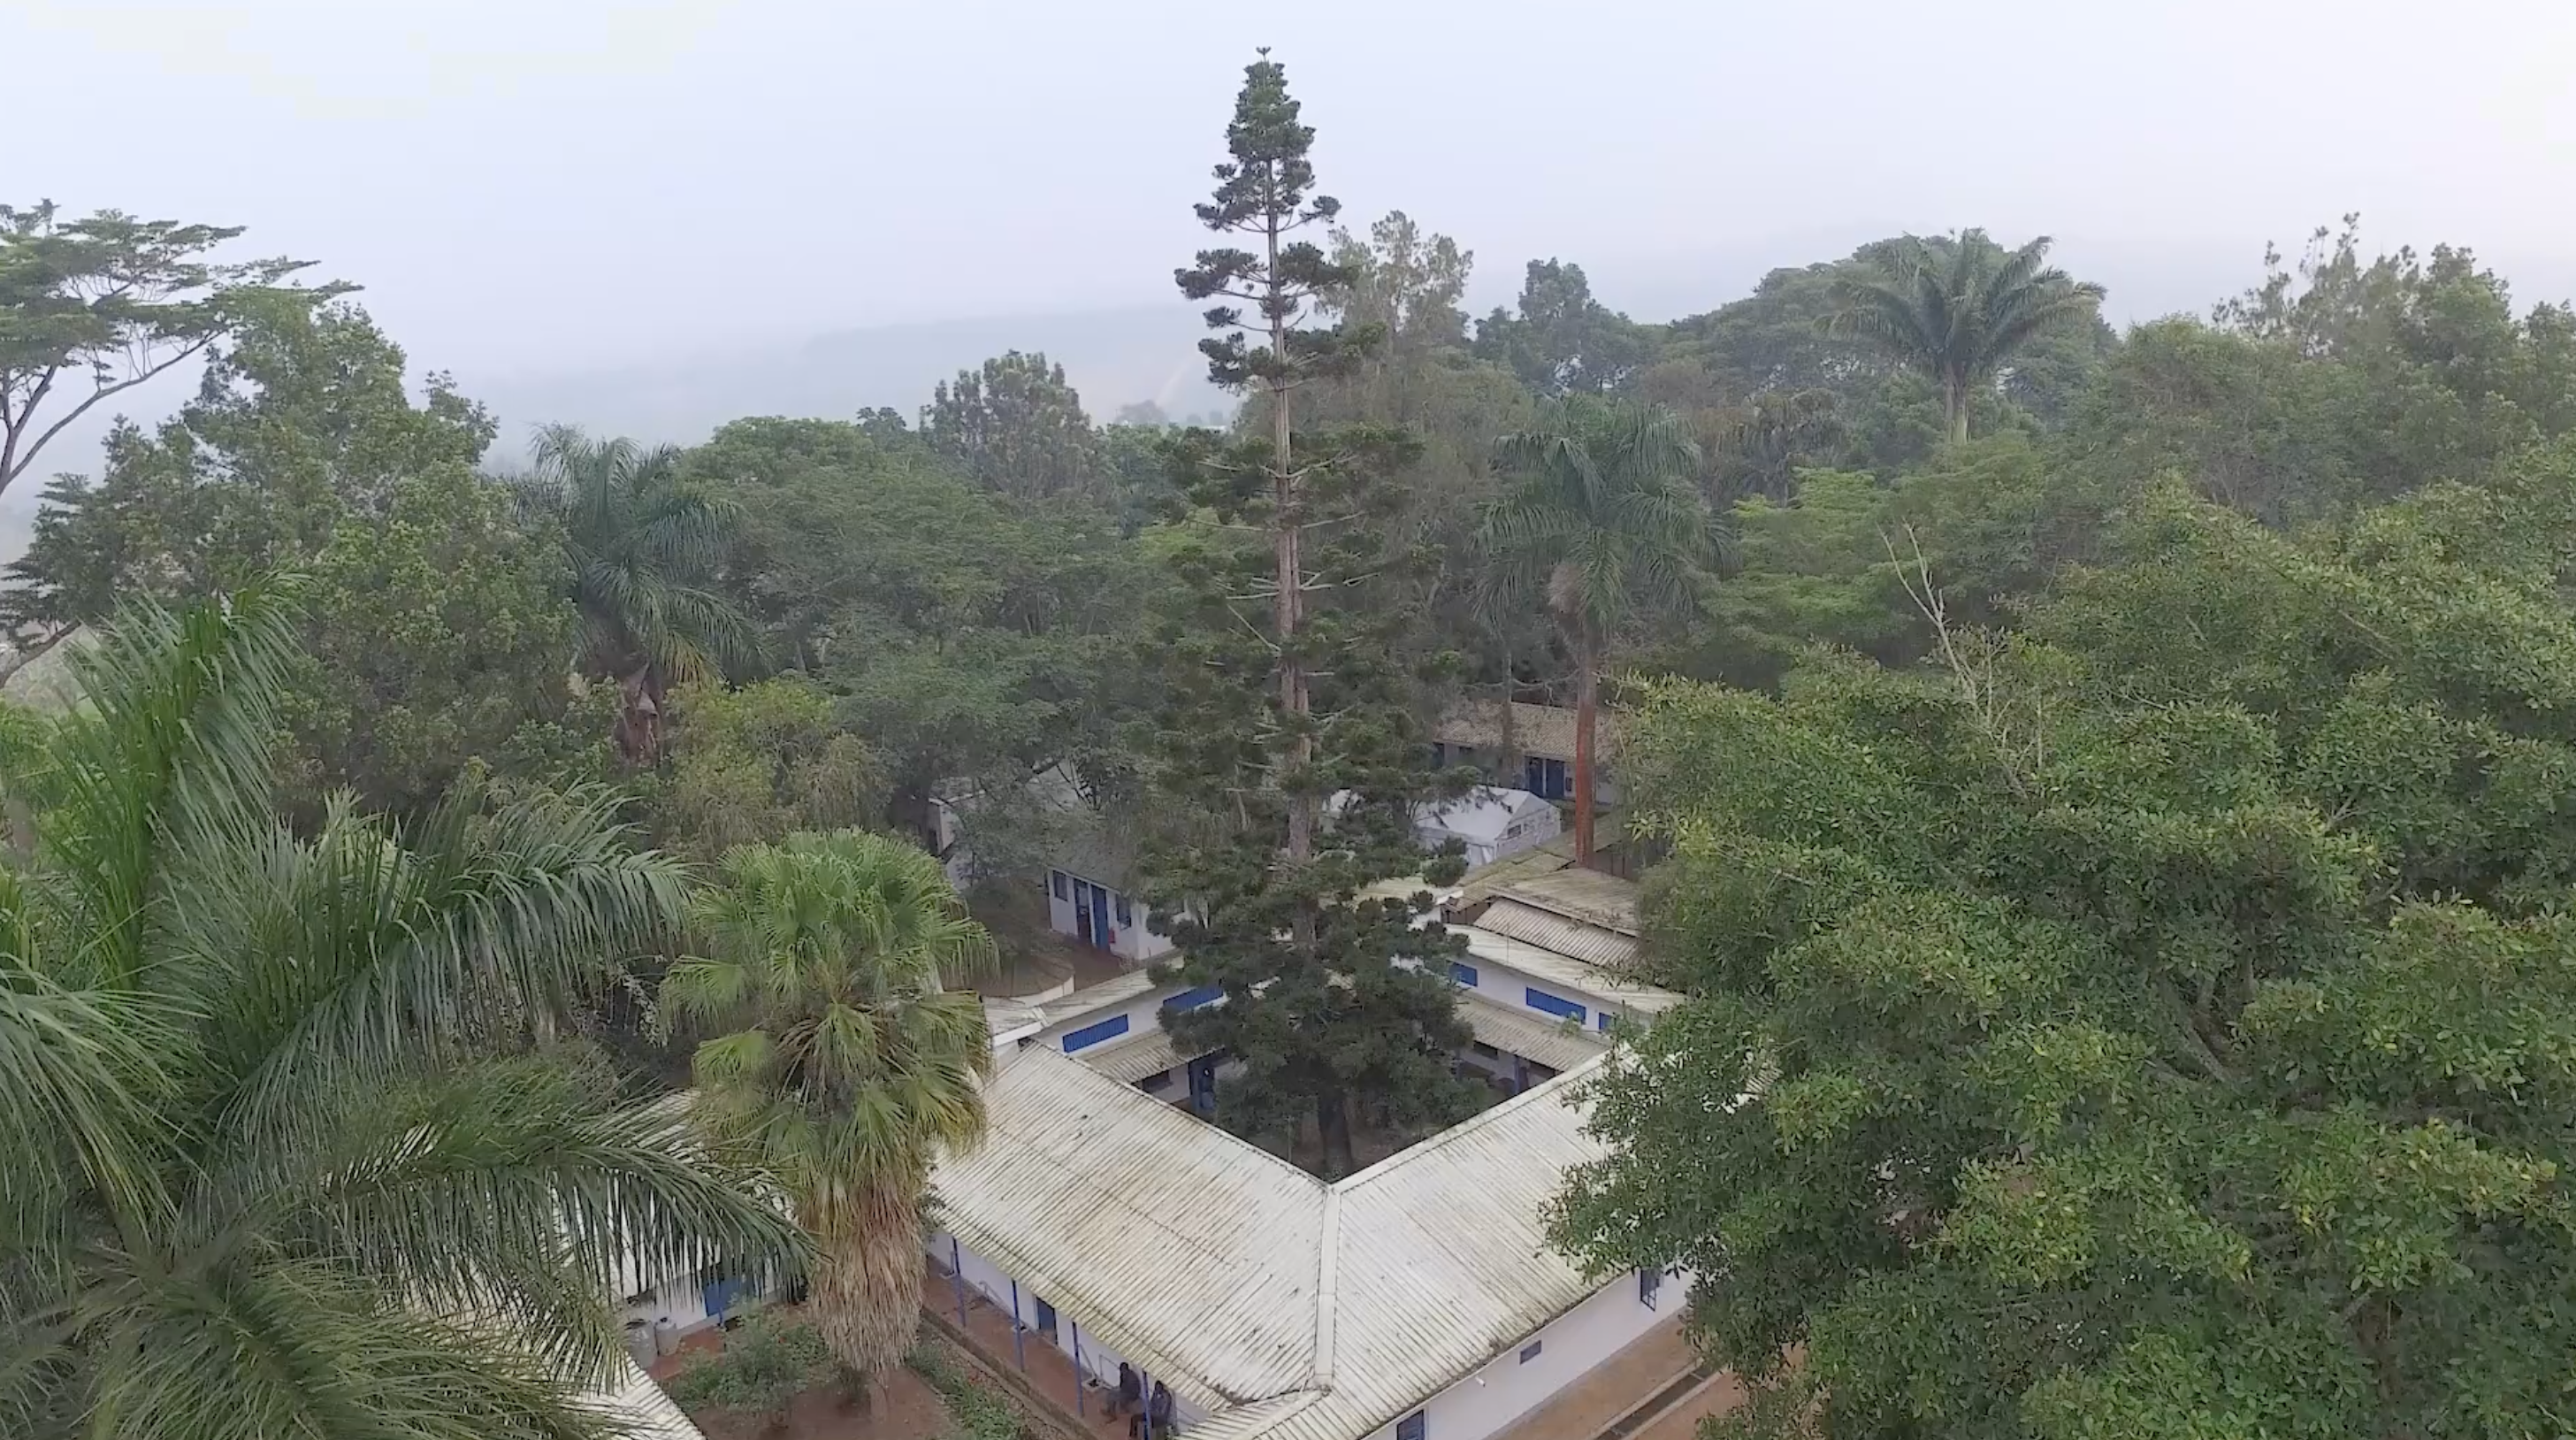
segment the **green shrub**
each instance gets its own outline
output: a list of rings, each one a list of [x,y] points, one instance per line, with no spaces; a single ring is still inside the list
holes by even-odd
[[[702,1354],[679,1369],[662,1388],[681,1406],[730,1410],[777,1423],[798,1394],[831,1380],[838,1367],[816,1328],[788,1311],[770,1310],[753,1315],[737,1329],[725,1333],[721,1350]]]

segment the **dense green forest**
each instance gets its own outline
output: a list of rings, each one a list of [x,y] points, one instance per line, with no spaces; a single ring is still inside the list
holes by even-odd
[[[920,414],[742,418],[683,449],[550,428],[523,470],[497,465],[491,416],[292,261],[228,262],[238,230],[0,207],[0,488],[42,487],[32,543],[0,584],[9,666],[71,676],[0,711],[0,1434],[42,1436],[559,1436],[595,1433],[548,1378],[615,1348],[573,1283],[609,1244],[809,1263],[836,1356],[868,1375],[895,1364],[921,1264],[916,1203],[935,1148],[979,1133],[977,1016],[938,980],[995,960],[981,917],[1045,866],[1029,781],[1056,771],[1141,846],[1151,899],[1180,920],[1178,974],[1232,998],[1185,1021],[1243,1061],[1218,1118],[1249,1135],[1314,1134],[1330,1173],[1349,1168],[1353,1120],[1426,1129],[1465,1113],[1440,928],[1371,884],[1458,867],[1412,848],[1412,807],[1473,782],[1432,766],[1428,727],[1467,697],[1579,707],[1578,846],[1593,845],[1591,714],[1621,713],[1622,843],[1648,857],[1649,977],[1690,999],[1616,1055],[1597,1094],[1612,1158],[1580,1174],[1553,1214],[1561,1245],[1601,1271],[1690,1266],[1694,1337],[1754,1386],[1730,1433],[1854,1437],[2545,1436],[2576,1422],[2576,311],[2515,296],[2464,247],[2373,253],[2353,218],[2250,260],[2243,292],[2119,334],[2041,236],[1890,235],[1663,323],[1611,311],[1569,259],[1529,260],[1515,304],[1469,316],[1470,250],[1402,212],[1358,224],[1322,189],[1281,67],[1250,66],[1191,256],[1144,257],[1207,312],[1209,374],[1243,401],[1224,428],[1094,416],[1048,356],[1011,352],[942,381]],[[82,458],[46,446],[77,406],[201,359],[194,398]],[[656,1106],[692,1050],[733,1146],[694,1149]],[[967,795],[976,873],[961,901],[932,862],[944,800]],[[419,1296],[491,1306],[506,1324],[431,1332],[392,1323]],[[799,1198],[797,1234],[745,1197],[756,1172]],[[571,1254],[542,1217],[566,1195],[591,1222]]]

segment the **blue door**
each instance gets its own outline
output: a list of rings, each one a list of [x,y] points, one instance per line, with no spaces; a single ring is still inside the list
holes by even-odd
[[[1057,1335],[1057,1313],[1048,1302],[1031,1295],[1036,1317],[1035,1327],[1038,1331],[1052,1339]]]
[[[1203,1116],[1212,1116],[1214,1108],[1214,1090],[1218,1057],[1211,1054],[1190,1060],[1187,1070],[1189,1104],[1193,1111]]]

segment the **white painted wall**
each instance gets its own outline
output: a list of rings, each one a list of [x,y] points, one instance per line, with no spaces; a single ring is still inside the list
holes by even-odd
[[[1109,952],[1141,965],[1175,949],[1173,941],[1153,928],[1152,917],[1139,900],[1102,883],[1111,896],[1111,927],[1116,938],[1108,948]],[[1080,929],[1069,885],[1067,897],[1056,896],[1052,870],[1043,881],[1051,928],[1063,935],[1079,939]],[[1115,906],[1122,897],[1128,905],[1131,925],[1117,926]],[[1084,878],[1065,871],[1070,879]]]
[[[1457,962],[1477,971],[1477,982],[1471,988],[1482,998],[1552,1022],[1559,1022],[1560,1016],[1527,1004],[1527,990],[1535,988],[1585,1006],[1587,1012],[1582,1027],[1588,1032],[1599,1032],[1599,1016],[1606,1012],[1616,1017],[1626,1013],[1617,1002],[1605,1000],[1601,996],[1564,982],[1537,978],[1479,955],[1471,954],[1457,958]]]
[[[953,1235],[933,1234],[926,1243],[926,1250],[943,1269],[949,1266],[953,1252],[961,1262],[969,1291],[981,1293],[994,1307],[1007,1313],[1013,1309],[1013,1278],[969,1248],[957,1244]],[[1075,1357],[1080,1368],[1114,1390],[1119,1366],[1130,1358],[1101,1343],[1089,1330],[1079,1330],[1079,1352],[1076,1356],[1077,1334],[1082,1317],[1059,1309],[1055,1345],[1069,1357]],[[1050,1299],[1029,1285],[1018,1288],[1019,1322],[1029,1328],[1026,1343],[1043,1343],[1044,1337],[1037,1329],[1037,1300]],[[1175,1419],[1183,1430],[1206,1416],[1206,1412],[1174,1393]],[[1102,1392],[1090,1398],[1105,1404],[1109,1396]],[[1070,1407],[1071,1397],[1060,1397]],[[954,1318],[953,1308],[944,1311]]]
[[[1660,1323],[1679,1314],[1688,1285],[1686,1277],[1666,1276],[1653,1309],[1639,1302],[1638,1277],[1633,1272],[1620,1277],[1530,1337],[1524,1338],[1420,1407],[1425,1415],[1424,1440],[1482,1440],[1510,1426]],[[1542,1346],[1539,1354],[1524,1364],[1519,1351],[1534,1339]],[[1394,1440],[1400,1418],[1374,1434],[1371,1440]]]
[[[618,1318],[621,1326],[628,1321],[642,1319],[649,1325],[666,1320],[683,1333],[703,1327],[712,1322],[704,1307],[704,1288],[694,1272],[659,1283],[641,1300],[624,1302]]]
[[[1101,1024],[1119,1015],[1127,1016],[1129,1023],[1127,1031],[1113,1039],[1096,1042],[1100,1048],[1130,1043],[1161,1028],[1164,1001],[1188,988],[1179,984],[1152,988],[1116,1005],[1083,1010],[1055,1021],[1038,1033],[1036,1042],[1061,1051],[1065,1034]],[[1074,1054],[1089,1054],[1091,1046],[1086,1048]]]

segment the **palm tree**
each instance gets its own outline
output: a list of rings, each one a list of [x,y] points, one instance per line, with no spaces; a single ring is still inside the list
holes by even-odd
[[[1925,373],[1940,387],[1947,433],[1954,442],[1967,439],[1971,399],[1977,386],[1987,384],[2037,333],[2095,317],[2105,292],[2099,284],[2073,282],[2064,270],[2043,265],[2052,241],[2045,235],[2006,253],[1980,229],[1968,229],[1955,239],[1908,236],[1894,242],[1878,266],[1838,276],[1833,287],[1840,309],[1827,322],[1833,330],[1872,343],[1898,363]]]
[[[1720,464],[1712,501],[1720,510],[1752,495],[1785,501],[1794,490],[1796,472],[1807,457],[1841,442],[1847,432],[1835,393],[1825,389],[1775,390],[1760,391],[1724,419],[1712,441]]]
[[[1507,485],[1486,513],[1482,536],[1494,562],[1488,576],[1489,598],[1503,604],[1542,601],[1575,665],[1577,707],[1574,791],[1576,859],[1580,864],[1592,854],[1594,825],[1594,761],[1599,671],[1614,636],[1642,615],[1680,609],[1712,544],[1708,512],[1693,483],[1701,457],[1677,418],[1660,407],[1577,398],[1551,405],[1536,429],[1503,437],[1496,458]]]
[[[668,1015],[726,1031],[697,1049],[698,1115],[711,1137],[748,1146],[781,1181],[820,1253],[809,1278],[819,1326],[836,1355],[872,1394],[912,1344],[924,1270],[923,1202],[936,1153],[978,1141],[986,1123],[980,1081],[992,1066],[987,1026],[977,996],[944,984],[995,962],[991,936],[966,915],[936,859],[896,838],[846,831],[792,834],[778,844],[738,847],[722,858],[719,881],[700,898],[696,922],[706,953],[675,965],[662,990]]]
[[[628,762],[647,760],[658,754],[662,714],[670,687],[720,671],[738,673],[759,663],[758,637],[745,611],[709,585],[735,512],[729,503],[693,487],[681,477],[676,447],[642,448],[623,438],[595,441],[573,426],[551,426],[537,435],[535,474],[523,489],[536,506],[559,520],[571,576],[571,596],[581,617],[583,673],[617,682],[622,701],[615,739]]]
[[[334,803],[310,839],[290,834],[268,807],[268,754],[296,621],[283,591],[258,589],[184,613],[128,609],[80,662],[81,703],[48,738],[35,858],[16,876],[0,867],[0,1368],[0,1434],[44,1440],[273,1440],[280,1436],[564,1440],[618,1431],[583,1395],[622,1364],[608,1301],[615,1275],[796,1256],[799,1236],[740,1173],[713,1164],[671,1110],[626,1097],[600,1066],[538,1039],[538,1018],[679,921],[685,897],[671,863],[630,849],[598,796],[484,807],[464,795],[408,833]]]

